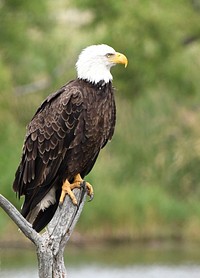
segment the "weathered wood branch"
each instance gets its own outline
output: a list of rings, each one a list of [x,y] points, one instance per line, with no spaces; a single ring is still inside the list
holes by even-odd
[[[38,269],[40,278],[66,278],[67,276],[63,255],[65,247],[81,214],[86,198],[87,194],[84,186],[80,189],[74,189],[74,193],[77,199],[78,205],[74,206],[70,198],[66,196],[63,204],[61,207],[59,206],[53,218],[49,224],[46,231],[41,235],[34,230],[29,223],[9,201],[0,194],[0,205],[8,215],[20,229],[24,234],[27,237],[35,244],[37,253],[38,261]]]
[[[40,239],[40,235],[33,229],[31,225],[20,213],[5,197],[0,194],[0,205],[9,216],[24,234],[27,238],[29,238],[35,245]]]

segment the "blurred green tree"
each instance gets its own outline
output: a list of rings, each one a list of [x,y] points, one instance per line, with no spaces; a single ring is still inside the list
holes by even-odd
[[[86,0],[60,1],[53,6],[54,13],[60,16],[57,11],[59,4],[65,19],[69,14],[65,14],[70,7],[76,7],[72,14],[73,19],[86,22],[78,32],[70,29],[66,36],[69,24],[60,25],[58,30],[52,11],[52,1],[7,1],[0,3],[0,143],[0,178],[1,190],[16,204],[15,197],[10,188],[14,173],[19,160],[24,133],[24,127],[40,102],[49,91],[37,89],[40,94],[16,95],[16,87],[44,79],[55,80],[55,67],[63,60],[63,42],[68,50],[73,49],[79,50],[84,46],[96,43],[106,43],[128,56],[129,64],[125,71],[117,67],[113,69],[114,85],[119,90],[116,94],[117,104],[117,124],[115,136],[112,142],[101,155],[95,169],[88,178],[95,184],[96,197],[92,208],[86,205],[87,213],[80,219],[80,225],[84,231],[91,230],[88,224],[92,221],[94,225],[93,232],[96,236],[96,230],[102,234],[106,231],[111,234],[117,233],[122,234],[127,233],[132,236],[150,236],[185,233],[187,235],[200,234],[200,208],[199,203],[200,189],[200,131],[199,127],[200,117],[200,80],[199,76],[200,58],[200,9],[198,1],[182,0],[178,1],[168,0],[163,1],[137,0],[107,0],[100,1]],[[68,64],[72,54],[69,50],[67,57]],[[86,11],[88,13],[80,13],[80,9]]]

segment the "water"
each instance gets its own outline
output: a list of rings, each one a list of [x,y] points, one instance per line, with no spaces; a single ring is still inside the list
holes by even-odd
[[[94,266],[86,265],[81,267],[75,268],[69,268],[68,273],[69,277],[76,278],[107,278],[135,278],[133,277],[140,278],[179,278],[200,278],[200,266],[156,266],[158,265],[150,266],[140,266],[120,267],[116,267]],[[18,270],[5,270],[0,273],[2,278],[37,278],[37,271],[32,269],[24,269]]]
[[[134,277],[139,278],[192,278],[200,278],[200,251],[197,244],[193,246],[189,245],[177,244],[172,243],[172,244],[163,245],[157,244],[147,246],[139,245],[130,245],[84,246],[67,246],[65,260],[69,277],[72,278],[101,278],[130,278]],[[37,278],[37,261],[34,249],[23,250],[19,249],[4,249],[0,249],[0,278]]]

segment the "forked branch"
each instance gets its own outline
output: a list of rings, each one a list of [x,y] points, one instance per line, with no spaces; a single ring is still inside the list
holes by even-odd
[[[31,226],[31,225],[10,202],[4,197],[0,193],[0,205],[3,209],[25,235],[28,238],[35,244],[37,252],[39,277],[42,278],[59,278],[63,278],[67,277],[66,269],[64,263],[63,253],[66,245],[81,214],[86,198],[87,194],[84,186],[79,189],[74,189],[74,193],[76,197],[78,204],[77,206],[74,206],[70,198],[67,195],[62,206],[58,208],[53,218],[49,224],[46,231],[40,235]]]

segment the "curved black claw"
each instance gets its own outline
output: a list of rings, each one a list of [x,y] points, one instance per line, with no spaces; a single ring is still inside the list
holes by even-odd
[[[89,198],[88,202],[91,202],[92,201],[94,197],[94,193],[93,192],[90,196],[88,193]]]
[[[86,182],[83,180],[82,184],[81,182],[81,187],[85,189],[84,190],[88,193],[86,194],[90,197],[89,198],[88,202],[92,201],[94,197],[94,192],[92,186],[87,182]]]
[[[63,205],[63,203],[59,201],[59,208],[61,209]]]

